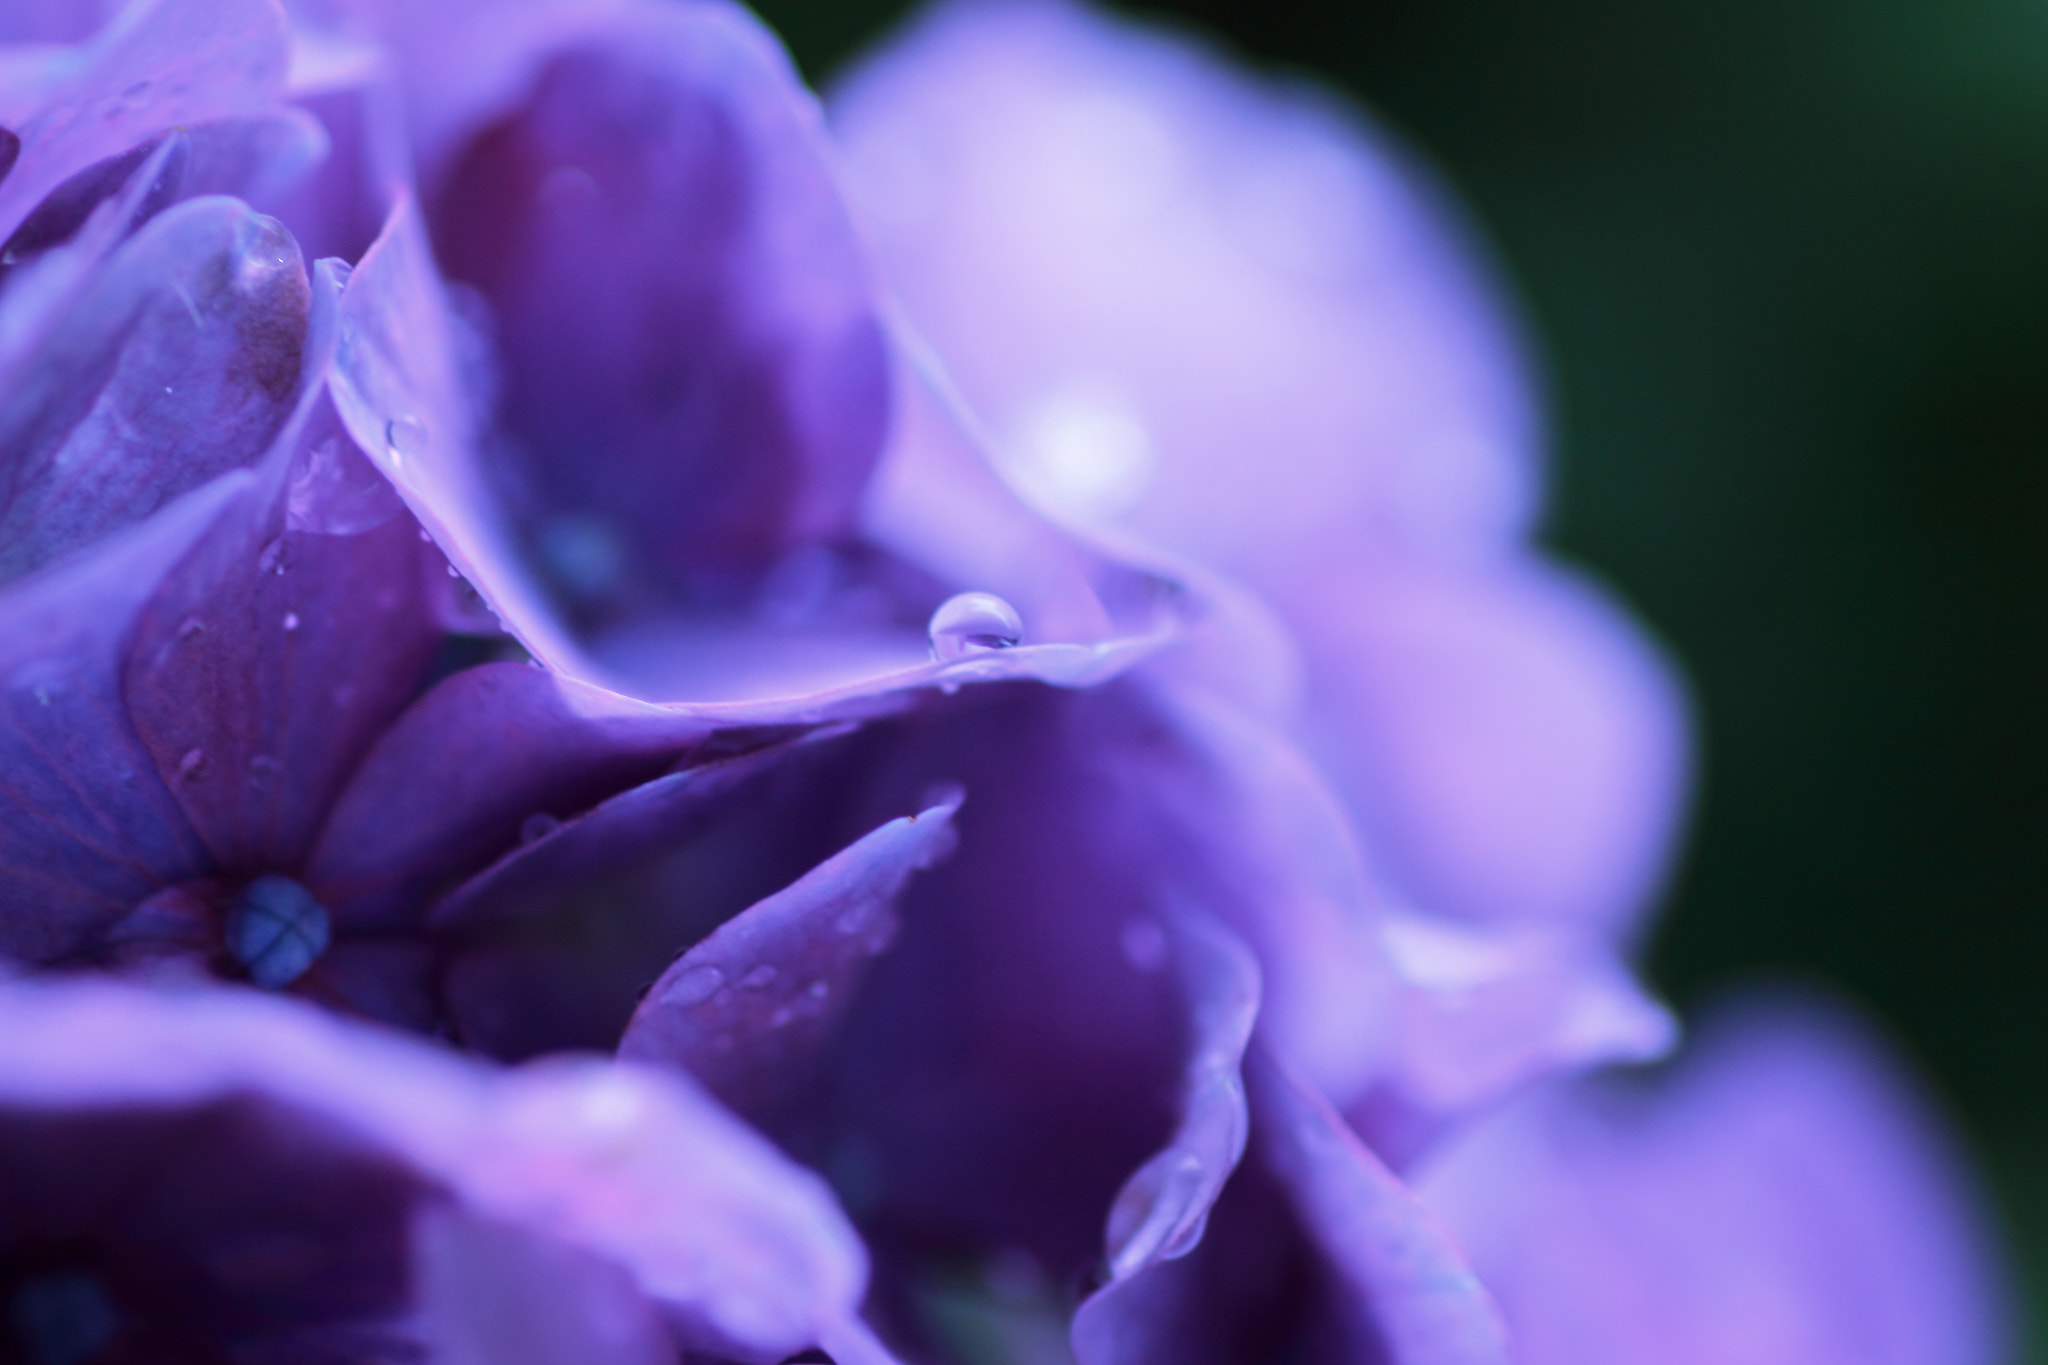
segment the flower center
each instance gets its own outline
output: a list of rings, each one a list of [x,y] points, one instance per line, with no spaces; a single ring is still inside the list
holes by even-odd
[[[26,1277],[16,1282],[7,1298],[6,1342],[14,1348],[6,1358],[23,1360],[28,1365],[81,1365],[105,1348],[119,1329],[121,1316],[97,1276],[80,1270],[61,1270]]]
[[[255,985],[278,990],[300,978],[329,946],[332,928],[327,911],[300,883],[282,876],[266,875],[249,882],[235,897],[224,923],[225,946]]]

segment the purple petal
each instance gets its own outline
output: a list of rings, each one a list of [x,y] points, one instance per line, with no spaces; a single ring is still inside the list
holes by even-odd
[[[19,1116],[81,1110],[158,1112],[199,1109],[246,1095],[306,1117],[317,1131],[339,1133],[451,1195],[469,1215],[599,1257],[625,1270],[663,1309],[686,1345],[771,1360],[829,1338],[866,1339],[855,1318],[865,1273],[860,1245],[820,1183],[780,1158],[769,1145],[679,1078],[602,1061],[561,1062],[510,1072],[490,1070],[445,1052],[250,991],[202,990],[167,994],[93,980],[52,986],[15,983],[0,991],[0,1106]],[[346,1200],[347,1191],[315,1180],[298,1191],[307,1200]],[[101,1187],[69,1179],[38,1187],[76,1196]],[[194,1177],[225,1183],[226,1169],[211,1166]]]
[[[1529,1083],[1607,1063],[1651,1061],[1667,1053],[1677,1040],[1676,1021],[1644,991],[1609,948],[1576,935],[1531,929],[1479,931],[1450,922],[1392,913],[1379,930],[1399,978],[1398,1004],[1390,1048],[1369,1090],[1341,1104],[1347,1116],[1380,1157],[1403,1169],[1444,1132],[1492,1108]]]
[[[1243,1153],[1248,1122],[1240,1067],[1259,1007],[1259,972],[1248,950],[1228,930],[1190,914],[1153,927],[1162,937],[1161,950],[1172,954],[1187,997],[1189,1039],[1184,1067],[1180,1120],[1171,1140],[1125,1183],[1111,1208],[1106,1229],[1107,1269],[1113,1283],[1125,1282],[1165,1261],[1187,1254],[1201,1238],[1212,1206]],[[1146,940],[1132,939],[1127,950]]]
[[[1572,576],[1530,563],[1509,571],[1439,572],[1415,565],[1384,565],[1322,583],[1325,630],[1302,633],[1312,679],[1309,725],[1321,741],[1316,752],[1351,804],[1395,885],[1419,908],[1477,923],[1534,924],[1622,933],[1650,899],[1665,867],[1688,785],[1687,729],[1682,698],[1669,667],[1606,597]]]
[[[1537,504],[1537,410],[1514,332],[1428,175],[1328,93],[1247,79],[1187,39],[1151,33],[1070,4],[1025,2],[943,6],[858,70],[831,100],[852,191],[888,278],[994,429],[1007,469],[1052,508],[1087,519],[1115,517],[1145,536],[1253,580],[1332,544],[1393,536],[1423,547],[1491,545],[1527,527]]]
[[[660,1318],[621,1267],[524,1229],[448,1210],[431,1215],[422,1225],[420,1263],[425,1331],[437,1365],[584,1365],[597,1359],[616,1365],[673,1365],[676,1351]]]
[[[472,289],[459,327],[441,295],[417,221],[405,210],[356,272],[345,304],[342,411],[359,438],[391,447],[384,462],[457,567],[534,657],[571,676],[646,699],[804,708],[946,681],[1029,675],[1092,682],[1155,647],[1187,608],[1163,578],[1077,545],[1024,508],[982,466],[978,443],[906,340],[885,329],[828,166],[813,107],[765,31],[735,8],[529,4],[513,7],[448,6],[391,18],[429,181],[438,254]],[[931,661],[927,621],[956,590],[996,591],[1026,614],[1026,648],[947,670]],[[501,376],[457,363],[468,331],[491,334],[507,362]],[[454,45],[475,56],[451,84],[434,56]],[[500,398],[496,433],[470,407]]]
[[[116,920],[157,890],[201,872],[207,855],[128,722],[121,698],[121,663],[135,618],[170,569],[249,488],[248,476],[234,474],[215,481],[106,543],[96,554],[0,591],[0,787],[0,952],[31,962],[47,962],[78,949],[92,932]]]
[[[1500,1299],[1525,1365],[1708,1365],[1737,1359],[1759,1365],[1981,1365],[2006,1358],[2007,1302],[1981,1207],[1947,1138],[1862,1028],[1843,1011],[1804,999],[1739,1001],[1703,1027],[1694,1055],[1653,1086],[1582,1084],[1535,1096],[1454,1148],[1428,1172],[1423,1190],[1471,1251],[1474,1265]]]
[[[273,0],[145,0],[131,6],[77,54],[51,52],[37,78],[11,81],[0,99],[0,122],[21,137],[20,160],[0,185],[0,240],[7,238],[43,197],[72,175],[95,162],[122,153],[171,127],[273,112],[281,101],[289,57],[285,18]]]
[[[1261,1157],[1285,1192],[1307,1240],[1315,1248],[1350,1345],[1347,1360],[1368,1354],[1377,1345],[1390,1365],[1504,1365],[1509,1358],[1507,1337],[1493,1302],[1435,1218],[1354,1136],[1339,1115],[1268,1056],[1255,1049],[1247,1062],[1246,1077]]]
[[[555,35],[510,109],[472,132],[429,196],[437,255],[451,276],[481,291],[497,321],[506,445],[496,461],[517,542],[565,615],[595,621],[717,596],[766,569],[788,548],[844,534],[882,442],[888,386],[884,348],[862,256],[826,164],[814,106],[768,33],[738,8],[619,7],[605,23]]]
[[[0,576],[16,577],[147,514],[225,470],[252,463],[270,443],[298,398],[310,294],[295,246],[278,225],[227,199],[202,199],[164,212],[122,247],[33,352],[8,368],[9,397],[0,411],[0,458],[9,470],[11,490],[0,510]]]
[[[441,558],[420,543],[417,524],[343,429],[326,394],[317,387],[265,465],[261,496],[245,499],[165,581],[139,622],[126,673],[125,698],[138,733],[219,864],[233,871],[299,867],[336,796],[374,739],[412,698],[440,637],[423,588]],[[322,323],[308,364],[322,367],[328,327]],[[322,314],[337,287],[322,268]]]
[[[1350,801],[1384,875],[1420,909],[1474,920],[1568,922],[1614,931],[1645,905],[1666,862],[1685,785],[1685,720],[1671,673],[1608,603],[1522,559],[1538,496],[1538,413],[1513,327],[1440,193],[1404,155],[1326,94],[1251,82],[1186,40],[1151,34],[1052,0],[946,6],[856,74],[832,104],[854,190],[888,278],[995,432],[998,459],[1013,483],[1065,519],[1115,526],[1247,581],[1301,640],[1310,704],[1299,731]],[[1272,632],[1254,630],[1234,652],[1267,658]]]
[[[941,804],[883,826],[816,867],[792,885],[732,918],[683,955],[657,980],[626,1029],[618,1054],[625,1059],[680,1066],[736,1111],[751,1117],[771,1115],[816,1080],[821,1064],[872,961],[897,934],[894,904],[911,875],[950,853],[954,840],[950,822],[959,799]]]
[[[478,868],[517,843],[520,826],[537,812],[579,812],[606,796],[654,776],[717,728],[700,717],[653,707],[519,664],[490,664],[456,673],[416,702],[380,736],[338,799],[308,862],[308,879],[339,918],[362,926],[415,919],[434,880]]]
[[[643,996],[675,956],[753,903],[786,886],[833,849],[823,816],[852,756],[827,733],[820,744],[805,736],[720,759],[695,754],[677,769],[559,823],[551,816],[529,818],[519,847],[436,903],[427,923],[445,958],[441,997],[464,1043],[498,1057],[516,1059],[568,1048],[612,1051]]]

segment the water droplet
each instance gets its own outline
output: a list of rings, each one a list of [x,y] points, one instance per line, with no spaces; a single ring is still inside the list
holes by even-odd
[[[780,1028],[786,1026],[795,1017],[793,1010],[785,1006],[775,1010],[768,1021],[771,1028]]]
[[[253,983],[266,989],[280,989],[301,977],[327,948],[331,940],[331,927],[326,909],[299,883],[283,876],[267,875],[254,879],[236,896],[225,921],[225,939],[229,952],[243,965]]]
[[[869,924],[872,918],[870,908],[864,904],[856,904],[840,914],[834,921],[834,928],[839,932],[849,936],[861,933]]]
[[[195,616],[187,616],[180,624],[177,629],[177,639],[181,642],[188,641],[202,633],[205,628],[203,621]]]
[[[257,563],[259,571],[282,575],[288,566],[288,549],[282,536],[270,540],[260,550]]]
[[[519,829],[519,840],[522,845],[529,845],[547,837],[561,828],[562,821],[551,814],[540,811],[526,817],[522,822]]]
[[[432,536],[428,530],[424,527],[420,527],[417,534],[420,542],[430,544],[432,543]]]
[[[714,965],[695,965],[678,974],[663,996],[663,1002],[685,1007],[696,1005],[710,998],[725,984],[725,973]]]
[[[300,627],[301,621],[298,615],[292,612],[287,612],[282,619],[282,628],[289,633],[295,631]]]
[[[202,749],[194,748],[185,753],[178,766],[177,775],[180,780],[191,782],[197,782],[205,779],[211,768],[211,759]]]
[[[982,592],[959,593],[941,604],[931,617],[928,630],[933,656],[943,663],[975,653],[1009,648],[1019,644],[1023,633],[1022,621],[1015,609],[1000,597]]]
[[[764,990],[774,983],[779,974],[776,968],[770,964],[762,963],[753,967],[742,976],[740,984],[750,990]]]
[[[811,999],[822,1001],[828,997],[830,989],[828,983],[822,980],[812,982],[807,989],[807,993]]]
[[[447,575],[452,579],[459,579],[461,576],[460,571],[451,563],[444,565]]]
[[[385,433],[387,446],[396,463],[401,463],[406,457],[418,455],[426,448],[428,441],[427,428],[416,418],[409,415],[399,415],[388,420]]]

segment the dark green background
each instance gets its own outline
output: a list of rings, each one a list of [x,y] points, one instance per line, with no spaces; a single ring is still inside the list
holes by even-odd
[[[1140,8],[1198,22],[1247,57],[1336,81],[1436,158],[1476,211],[1521,287],[1550,361],[1559,471],[1549,541],[1620,587],[1691,670],[1703,719],[1705,762],[1694,833],[1653,954],[1654,976],[1682,1004],[1736,975],[1790,969],[1844,985],[1893,1027],[1990,1160],[2013,1231],[2030,1247],[2048,1237],[2048,540],[2048,5],[2038,0],[1608,0],[1516,4],[1470,0],[1188,0]],[[769,0],[760,6],[816,80],[908,8],[888,0]]]

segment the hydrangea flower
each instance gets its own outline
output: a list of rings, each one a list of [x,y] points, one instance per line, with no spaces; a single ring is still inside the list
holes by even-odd
[[[1,988],[0,1152],[21,1171],[81,1135],[3,1272],[13,1351],[64,1364],[171,1342],[230,1358],[778,1360],[805,1347],[862,1360],[1506,1359],[1511,1326],[1404,1171],[1514,1091],[1558,1072],[1661,1052],[1672,1031],[1626,958],[1683,789],[1683,720],[1670,675],[1614,606],[1532,553],[1534,406],[1508,331],[1424,192],[1339,119],[1249,93],[1211,65],[1060,9],[985,9],[942,19],[848,87],[837,144],[770,34],[740,8],[699,1],[140,0],[101,24],[71,7],[19,7],[0,53],[0,765],[0,947],[26,978]],[[1043,122],[1046,70],[1075,78],[1110,158],[1163,135],[1211,199],[1142,176],[1044,193],[1073,147],[1009,146]],[[169,1244],[204,1262],[251,1218],[353,1249],[332,1276],[260,1247],[195,1289],[160,1263]],[[143,1228],[85,1197],[106,1179],[149,1192]],[[1333,184],[1341,231],[1298,239]],[[1247,311],[1220,333],[1195,280]],[[1250,257],[1215,217],[1251,205]],[[935,162],[897,154],[928,135],[958,140]],[[1232,178],[1276,166],[1275,202]]]

